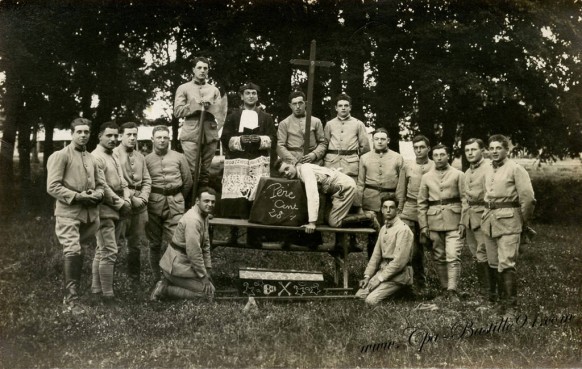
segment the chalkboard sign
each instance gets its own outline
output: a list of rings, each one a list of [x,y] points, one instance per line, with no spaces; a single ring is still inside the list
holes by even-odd
[[[292,180],[263,177],[259,182],[254,202],[250,213],[249,222],[270,225],[299,226],[307,223],[307,202],[303,183],[299,179]]]

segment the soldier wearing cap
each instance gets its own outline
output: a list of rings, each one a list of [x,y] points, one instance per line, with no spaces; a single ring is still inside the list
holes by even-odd
[[[192,178],[188,163],[183,155],[169,148],[170,137],[168,126],[159,125],[152,130],[153,152],[145,157],[147,167],[152,183],[148,204],[148,221],[146,227],[146,234],[149,241],[149,259],[153,277],[156,282],[161,278],[159,263],[163,240],[170,241],[179,220],[185,211],[185,199],[192,189]]]
[[[54,211],[55,219],[55,232],[58,239],[63,248],[65,293],[63,304],[74,314],[81,314],[86,311],[79,302],[78,290],[81,276],[83,260],[81,244],[93,238],[99,227],[99,212],[98,205],[102,200],[104,195],[105,181],[103,174],[98,168],[95,158],[86,151],[86,147],[90,134],[91,121],[84,118],[76,118],[71,124],[72,141],[68,146],[50,156],[47,163],[47,193],[57,200]]]
[[[493,240],[497,246],[498,264],[498,271],[501,282],[502,291],[499,309],[501,313],[512,314],[517,306],[516,265],[521,233],[527,226],[532,217],[536,201],[531,181],[527,172],[522,166],[507,158],[509,147],[509,139],[502,135],[492,135],[488,141],[492,164],[485,174],[485,205],[481,226],[483,232]],[[494,263],[490,261],[489,265],[493,267]]]
[[[447,299],[452,302],[459,302],[457,286],[461,271],[460,257],[463,244],[462,234],[464,227],[461,223],[461,199],[463,195],[463,173],[449,165],[449,149],[445,146],[440,144],[432,147],[433,159],[436,165],[433,169],[422,176],[418,196],[418,219],[422,234],[431,239],[433,243],[433,258],[435,262],[441,289],[438,299]]]

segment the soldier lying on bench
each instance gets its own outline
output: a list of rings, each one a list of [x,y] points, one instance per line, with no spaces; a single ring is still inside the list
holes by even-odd
[[[293,165],[280,159],[275,164],[275,169],[287,179],[299,178],[305,185],[306,194],[308,206],[308,224],[304,225],[306,233],[313,233],[316,228],[316,222],[318,218],[319,204],[319,189],[326,194],[331,194],[332,200],[332,205],[330,210],[326,217],[328,224],[333,227],[340,227],[356,223],[360,223],[366,221],[378,229],[379,225],[374,212],[368,212],[361,214],[347,215],[356,196],[356,184],[353,179],[339,171],[307,163]]]

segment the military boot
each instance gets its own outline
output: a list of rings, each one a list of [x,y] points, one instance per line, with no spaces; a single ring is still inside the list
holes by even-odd
[[[127,255],[127,269],[130,280],[130,285],[132,290],[137,291],[139,290],[140,275],[140,271],[141,267],[140,264],[140,249],[134,250],[130,249]]]
[[[85,310],[79,302],[78,290],[80,281],[82,266],[82,255],[68,255],[64,257],[64,268],[65,290],[65,296],[63,302],[67,307],[67,308],[73,315],[77,315],[85,313]]]
[[[497,271],[495,274],[496,278],[496,282],[498,289],[498,300],[496,304],[496,309],[498,313],[498,314],[503,315],[505,311],[506,299],[506,290],[505,292],[503,277],[501,272]]]
[[[152,248],[150,244],[149,255],[149,261],[152,272],[152,276],[155,283],[156,282],[160,279],[161,273],[159,265],[160,259],[160,253],[161,245],[160,248]]]
[[[511,315],[515,316],[516,312],[517,304],[517,293],[516,278],[515,269],[507,269],[502,271],[503,287],[505,297],[504,302],[504,307],[503,311],[504,315]]]
[[[433,300],[437,302],[440,301],[444,301],[448,299],[448,295],[447,291],[448,287],[448,267],[447,263],[436,262],[436,266],[437,274],[439,281],[440,289],[438,295]]]
[[[488,298],[491,303],[496,303],[498,299],[498,275],[497,268],[492,268],[488,267],[487,275],[488,281],[488,285],[489,289],[488,294]]]
[[[475,262],[478,280],[478,287],[480,294],[483,298],[487,298],[489,294],[489,288],[490,290],[489,281],[489,267],[487,262]]]
[[[344,227],[357,224],[361,225],[364,223],[372,227],[374,226],[375,215],[371,212],[365,212],[367,213],[359,214],[351,214],[346,216],[341,222],[341,226]]]

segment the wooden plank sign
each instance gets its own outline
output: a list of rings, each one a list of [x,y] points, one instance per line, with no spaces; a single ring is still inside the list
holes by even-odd
[[[319,296],[324,294],[324,288],[323,284],[324,280],[322,273],[317,271],[281,270],[258,268],[239,268],[239,291],[242,296],[253,297],[271,297],[275,298]]]

